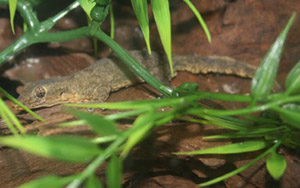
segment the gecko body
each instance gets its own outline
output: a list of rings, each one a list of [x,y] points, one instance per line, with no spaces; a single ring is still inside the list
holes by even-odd
[[[23,91],[18,99],[21,102],[31,109],[43,107],[48,107],[64,103],[99,103],[105,101],[108,97],[110,92],[115,91],[119,89],[142,81],[141,79],[137,78],[133,72],[116,57],[106,58],[96,61],[95,63],[84,69],[67,76],[42,80],[26,84]],[[189,56],[175,56],[173,56],[174,71],[187,71],[194,74],[203,73],[219,73],[236,75],[242,77],[253,77],[255,71],[255,67],[245,64],[231,58],[215,56],[205,57],[191,55]],[[150,72],[155,77],[163,83],[169,82],[169,67],[166,58],[161,58],[158,54],[153,52],[150,56],[146,52],[138,51],[131,51],[130,54]],[[15,106],[14,106],[14,108],[21,109]]]

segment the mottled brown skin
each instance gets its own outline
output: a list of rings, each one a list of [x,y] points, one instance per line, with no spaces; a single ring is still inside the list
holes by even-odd
[[[32,83],[26,84],[23,91],[19,97],[18,100],[30,108],[48,107],[64,103],[93,103],[105,101],[108,97],[110,92],[142,81],[135,76],[116,56],[109,59],[106,58],[99,60],[90,66],[80,71],[67,76],[37,81]],[[187,71],[195,74],[212,72],[217,73],[231,74],[243,77],[253,77],[256,68],[227,57],[223,57],[213,56],[209,57],[191,56],[173,56],[174,71]],[[154,52],[150,57],[147,53],[139,51],[131,51],[130,54],[157,78],[164,83],[169,82],[169,69],[168,64],[165,58],[161,58]]]

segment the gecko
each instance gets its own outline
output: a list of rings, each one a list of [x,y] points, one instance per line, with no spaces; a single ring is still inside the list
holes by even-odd
[[[116,91],[120,89],[143,81],[143,80],[139,78],[116,56],[111,56],[113,57],[100,59],[88,67],[84,69],[66,76],[41,80],[25,84],[23,91],[18,98],[19,101],[31,109],[43,107],[49,107],[60,104],[67,103],[97,103],[104,102],[108,97],[111,92]],[[254,76],[256,68],[253,66],[249,65],[228,57],[214,56],[205,57],[194,55],[181,56],[179,55],[173,55],[172,58],[175,72],[182,71],[187,71],[194,74],[218,73],[236,75],[242,77],[251,78]],[[169,68],[166,57],[162,57],[154,52],[150,55],[146,52],[135,50],[128,53],[146,68],[156,78],[160,81],[165,84],[170,81],[170,76]],[[12,105],[16,109],[21,110],[21,108],[16,105]]]

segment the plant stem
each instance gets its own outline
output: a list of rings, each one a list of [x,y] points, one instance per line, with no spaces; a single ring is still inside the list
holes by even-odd
[[[12,44],[8,47],[2,51],[0,53],[0,66],[5,61],[13,57],[14,54],[23,49],[26,47],[27,47],[34,43],[33,42],[29,40],[28,41],[29,33],[26,33],[18,39]]]
[[[80,5],[78,1],[75,1],[63,10],[58,13],[54,16],[50,18],[49,18],[40,24],[44,26],[47,31],[53,27],[56,23],[56,22],[62,18],[72,10],[76,8]]]
[[[103,42],[111,48],[127,66],[131,68],[134,72],[142,78],[150,85],[159,91],[164,95],[166,96],[170,96],[172,92],[173,91],[169,88],[165,86],[155,78],[142,66],[133,58],[129,55],[127,51],[125,50],[117,43],[102,31],[101,30],[97,30],[94,35],[97,38]]]
[[[251,106],[247,108],[234,110],[217,110],[202,108],[197,108],[189,109],[187,112],[187,114],[194,115],[196,115],[200,113],[203,113],[216,116],[225,116],[240,115],[247,114],[260,111],[264,111],[266,110],[282,104],[293,102],[300,102],[300,96],[291,96],[291,97],[280,99],[258,106]]]
[[[89,37],[89,34],[90,28],[86,26],[80,28],[67,31],[63,31],[54,33],[50,33],[44,32],[35,37],[35,43],[52,42],[63,42],[77,39],[87,37]]]

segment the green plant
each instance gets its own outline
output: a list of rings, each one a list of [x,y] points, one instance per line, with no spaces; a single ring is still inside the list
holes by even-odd
[[[216,139],[220,138],[231,139],[243,139],[243,141],[224,146],[197,151],[185,152],[178,152],[174,154],[182,155],[221,154],[250,152],[265,149],[262,153],[250,162],[242,167],[210,181],[200,184],[202,186],[210,185],[230,177],[244,170],[266,156],[270,155],[267,159],[267,168],[274,179],[279,179],[285,170],[286,164],[284,157],[276,153],[279,146],[284,145],[292,149],[299,148],[299,137],[300,133],[299,126],[299,100],[300,76],[299,72],[300,60],[291,71],[286,80],[286,91],[281,93],[270,93],[272,87],[287,34],[295,17],[295,12],[291,17],[286,27],[273,44],[257,71],[251,85],[251,95],[237,95],[217,93],[199,92],[196,85],[192,83],[186,83],[173,90],[161,84],[155,79],[134,60],[116,43],[98,28],[102,19],[95,18],[90,26],[75,30],[51,34],[47,32],[57,20],[78,5],[76,1],[66,9],[55,16],[41,23],[37,21],[29,6],[26,10],[22,7],[24,1],[18,0],[18,10],[23,14],[24,20],[31,21],[27,31],[22,37],[32,42],[63,41],[88,36],[92,36],[102,41],[112,48],[135,72],[168,98],[162,99],[95,104],[68,104],[66,110],[81,120],[62,124],[65,126],[74,126],[84,123],[90,126],[98,136],[92,139],[77,137],[54,136],[50,137],[42,137],[31,135],[25,135],[21,137],[0,137],[0,143],[5,145],[21,149],[43,156],[74,163],[91,162],[81,173],[64,177],[49,175],[25,184],[20,187],[61,187],[65,186],[73,188],[81,185],[101,187],[101,184],[94,174],[95,170],[109,158],[109,163],[107,170],[107,185],[114,188],[121,186],[122,161],[126,158],[133,147],[150,134],[153,129],[166,123],[178,119],[205,124],[210,124],[232,130],[229,134],[204,137],[208,139]],[[205,108],[197,102],[203,99],[208,99],[251,103],[247,108],[232,110],[218,110]],[[102,108],[127,110],[126,111],[110,115],[104,117],[83,112],[68,107]],[[131,128],[124,131],[118,131],[115,122],[121,118],[136,117]],[[3,62],[7,55],[13,54],[11,46],[10,49],[0,53]],[[23,45],[22,49],[31,43],[22,43],[20,39],[17,44]],[[254,112],[261,112],[262,116],[249,116]],[[100,148],[98,143],[107,143],[107,148]],[[97,1],[97,5],[102,10],[107,8]],[[0,4],[7,4],[7,0],[0,0]],[[160,111],[167,106],[169,110]],[[244,119],[236,118],[244,115]],[[41,32],[41,28],[47,28]],[[36,37],[33,40],[33,33]]]
[[[287,25],[272,46],[263,60],[256,73],[252,81],[251,88],[251,95],[236,95],[216,93],[198,92],[194,83],[186,83],[179,87],[174,89],[172,97],[164,99],[114,103],[92,104],[88,105],[80,104],[72,104],[66,106],[93,108],[101,108],[131,110],[123,113],[106,116],[107,119],[114,120],[121,118],[138,115],[133,128],[138,128],[136,131],[131,133],[121,153],[121,158],[127,155],[132,147],[147,135],[148,135],[152,128],[163,125],[167,122],[178,119],[206,124],[210,124],[228,129],[233,132],[223,135],[208,136],[204,139],[244,139],[244,141],[223,146],[196,151],[174,153],[178,155],[224,154],[228,154],[250,152],[264,149],[266,150],[247,164],[237,169],[222,176],[201,184],[199,186],[207,186],[223,180],[241,172],[266,156],[270,155],[267,159],[267,169],[274,179],[279,179],[284,173],[286,166],[286,162],[283,156],[275,152],[281,144],[293,149],[300,147],[299,137],[300,133],[299,126],[299,105],[300,97],[295,94],[299,94],[299,80],[300,74],[298,74],[300,62],[292,69],[287,78],[285,92],[271,94],[270,92],[275,82],[274,78],[277,72],[278,65],[288,31],[296,15],[293,14]],[[234,110],[217,110],[205,108],[196,102],[202,99],[206,99],[230,101],[243,102],[249,102],[250,104],[247,108]],[[248,115],[254,112],[263,112],[271,115],[263,117]],[[158,110],[167,107],[171,107],[169,111],[158,112]],[[235,117],[242,115],[247,119],[243,120]],[[90,124],[87,119],[81,117],[86,123]]]

